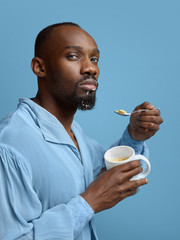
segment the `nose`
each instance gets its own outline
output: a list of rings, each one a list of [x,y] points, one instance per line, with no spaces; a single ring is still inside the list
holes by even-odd
[[[99,73],[99,67],[95,64],[89,59],[87,59],[83,61],[81,68],[81,73],[82,75],[86,75],[98,77]]]

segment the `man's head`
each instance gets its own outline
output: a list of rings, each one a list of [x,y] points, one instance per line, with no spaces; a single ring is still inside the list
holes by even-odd
[[[89,109],[93,107],[95,102],[95,93],[98,85],[97,80],[99,73],[98,63],[99,57],[99,51],[93,38],[76,24],[72,23],[61,23],[59,24],[51,25],[41,31],[36,38],[35,49],[35,56],[32,61],[31,65],[34,73],[38,76],[39,90],[44,97],[55,102],[82,109]]]

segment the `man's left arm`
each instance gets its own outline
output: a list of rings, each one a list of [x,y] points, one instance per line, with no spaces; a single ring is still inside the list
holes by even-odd
[[[148,102],[144,102],[144,103],[136,107],[134,110],[135,111],[142,109],[148,109],[152,111],[145,111],[133,113],[130,118],[130,122],[122,137],[119,142],[117,142],[112,146],[122,145],[126,145],[130,146],[134,149],[136,154],[140,154],[144,155],[148,158],[149,153],[145,141],[146,140],[152,137],[159,129],[160,125],[163,121],[160,115],[160,111]]]

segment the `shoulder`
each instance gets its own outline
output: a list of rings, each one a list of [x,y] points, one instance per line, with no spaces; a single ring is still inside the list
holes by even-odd
[[[25,136],[29,130],[25,119],[21,110],[17,109],[16,111],[8,115],[3,119],[1,120],[0,125],[0,158],[1,164],[6,164],[3,166],[8,166],[20,171],[22,170],[28,173],[28,175],[31,171],[29,170],[30,166],[28,162],[25,158],[23,154],[24,145],[28,145],[29,144],[27,143],[31,141],[26,141]]]
[[[14,149],[11,147],[4,144],[0,143],[0,162],[1,170],[4,169],[4,171],[10,171],[23,172],[30,176],[31,174],[30,166],[27,161],[25,161],[24,157],[15,149]],[[15,170],[12,170],[13,169]]]
[[[0,143],[12,146],[14,146],[21,142],[22,145],[25,134],[27,139],[28,135],[30,137],[33,133],[32,129],[38,128],[35,123],[34,119],[23,109],[22,108],[18,108],[17,110],[10,114],[0,121]]]
[[[7,132],[8,133],[11,131],[15,131],[19,126],[19,128],[22,127],[23,117],[22,119],[22,114],[20,109],[17,109],[17,110],[9,114],[0,121],[0,137],[5,133]]]

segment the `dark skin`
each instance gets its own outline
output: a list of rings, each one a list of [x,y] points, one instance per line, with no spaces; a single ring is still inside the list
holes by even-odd
[[[158,131],[160,127],[159,126],[163,121],[160,115],[160,111],[153,106],[148,102],[144,102],[144,103],[138,106],[133,110],[135,111],[141,109],[149,109],[152,111],[143,111],[140,113],[135,113],[131,115],[130,122],[129,127],[128,125],[129,132],[132,138],[138,141],[142,141],[146,140],[150,138]]]
[[[90,80],[94,75],[97,79],[99,75],[98,61],[99,57],[99,52],[95,41],[84,31],[77,27],[67,26],[62,26],[54,29],[44,45],[45,52],[41,58],[34,57],[31,64],[34,73],[38,76],[38,81],[39,89],[34,101],[46,109],[51,113],[62,123],[69,135],[71,135],[71,126],[77,107],[66,101],[66,97],[72,93],[76,82],[84,76],[89,76]],[[78,91],[79,96],[83,96],[87,93],[79,88]]]
[[[74,106],[72,102],[69,102],[67,97],[74,91],[76,82],[84,76],[88,76],[93,86],[96,87],[96,83],[93,77],[98,79],[99,73],[98,61],[99,57],[99,51],[93,38],[86,31],[74,26],[61,26],[54,29],[46,40],[43,46],[44,51],[40,57],[34,57],[31,64],[32,69],[38,78],[38,92],[36,96],[33,100],[55,116],[60,121],[75,144],[78,149],[78,144],[74,135],[70,128],[78,106]],[[108,171],[102,171],[98,178],[91,183],[85,192],[80,195],[89,203],[95,213],[112,207],[122,200],[135,194],[140,186],[146,185],[149,180],[145,179],[130,181],[131,178],[142,171],[140,163],[138,160],[117,166]],[[145,140],[151,137],[159,130],[159,126],[162,122],[159,110],[155,109],[150,103],[146,102],[134,108],[135,110],[142,109],[151,109],[151,111],[144,112],[133,114],[130,119],[130,122],[128,127],[131,137],[137,140]],[[87,95],[86,87],[78,86],[76,92],[77,95],[81,97]],[[96,94],[95,90],[92,94]]]

